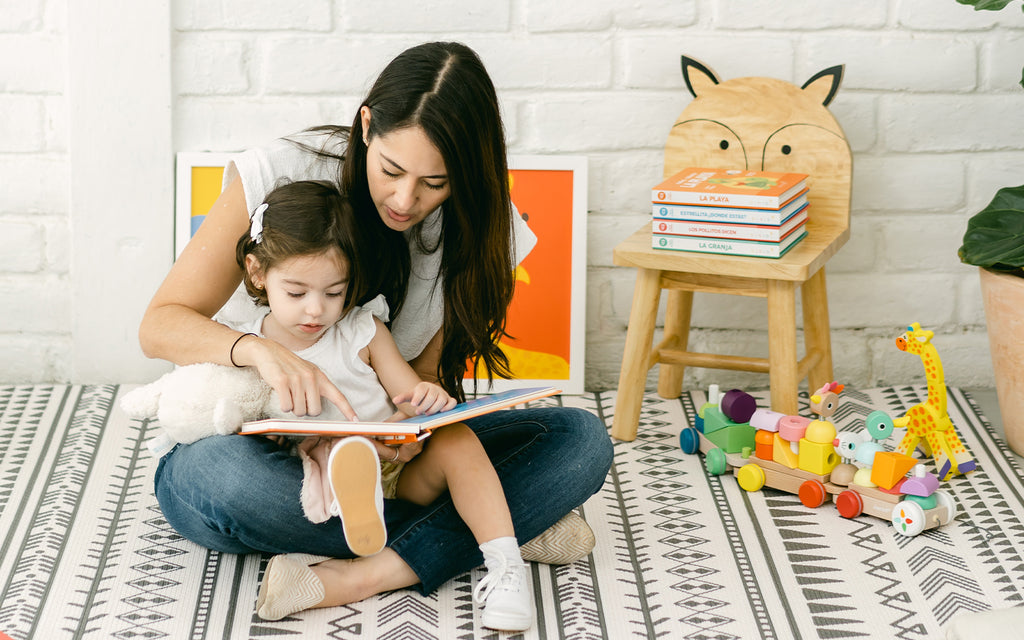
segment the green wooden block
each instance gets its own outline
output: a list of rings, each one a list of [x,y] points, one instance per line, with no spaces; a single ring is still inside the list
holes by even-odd
[[[705,436],[713,443],[727,453],[738,453],[747,448],[753,449],[755,446],[755,434],[756,430],[748,424],[731,424],[731,425],[718,429],[710,434],[705,431]]]

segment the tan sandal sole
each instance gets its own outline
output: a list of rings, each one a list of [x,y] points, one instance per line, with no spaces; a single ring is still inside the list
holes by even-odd
[[[382,550],[387,542],[387,534],[382,515],[377,511],[376,496],[379,479],[379,462],[375,452],[367,448],[363,443],[354,442],[343,444],[332,459],[331,477],[335,498],[338,504],[346,540],[351,551],[358,556],[372,555]]]

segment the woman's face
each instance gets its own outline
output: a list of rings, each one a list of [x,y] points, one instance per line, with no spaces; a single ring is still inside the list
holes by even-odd
[[[367,178],[371,198],[386,226],[395,231],[404,231],[419,223],[445,201],[450,194],[449,181],[444,161],[439,151],[420,127],[409,127],[369,139],[367,147]],[[369,109],[362,107],[363,131],[368,131],[370,119]]]

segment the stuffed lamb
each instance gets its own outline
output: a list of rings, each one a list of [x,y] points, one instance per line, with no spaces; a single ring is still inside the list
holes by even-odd
[[[262,418],[295,418],[294,414],[281,411],[278,396],[253,367],[238,368],[208,363],[180,366],[151,384],[132,390],[121,399],[121,407],[130,417],[142,419],[157,418],[167,437],[174,442],[187,444],[208,436],[235,433],[244,421]],[[339,410],[329,403],[324,403],[324,412],[317,418],[326,419],[343,419]]]

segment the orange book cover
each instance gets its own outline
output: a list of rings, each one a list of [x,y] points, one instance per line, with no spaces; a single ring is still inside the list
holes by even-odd
[[[778,209],[806,190],[807,174],[769,172],[750,170],[731,170],[691,167],[681,171],[654,187],[651,200],[656,204],[674,204],[771,209]]]

